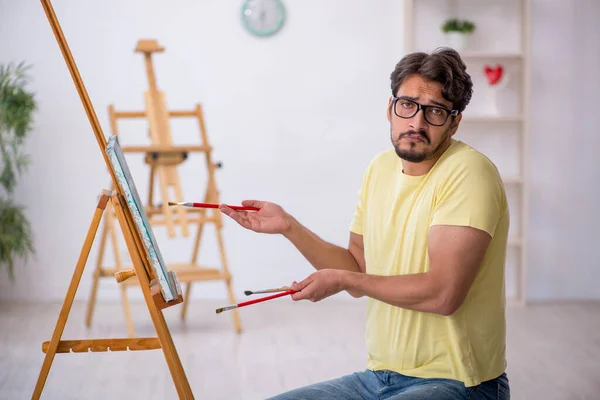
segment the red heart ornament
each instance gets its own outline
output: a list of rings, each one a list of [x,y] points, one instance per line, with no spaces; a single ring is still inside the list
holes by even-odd
[[[499,64],[494,68],[488,65],[484,66],[484,71],[487,77],[488,81],[490,85],[494,85],[498,83],[502,77],[503,75],[503,70],[504,72],[502,65]]]

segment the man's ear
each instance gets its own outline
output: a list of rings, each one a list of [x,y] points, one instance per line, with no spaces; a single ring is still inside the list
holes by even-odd
[[[388,101],[388,104],[386,113],[388,122],[392,123],[391,122],[391,111],[392,103],[393,101],[391,96]]]
[[[455,117],[453,119],[450,126],[450,136],[452,136],[455,134],[462,119],[462,112]]]

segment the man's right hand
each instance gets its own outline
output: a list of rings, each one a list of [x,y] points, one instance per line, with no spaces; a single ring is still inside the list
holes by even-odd
[[[260,233],[281,234],[291,242],[311,264],[316,270],[332,269],[346,270],[359,273],[365,273],[365,265],[362,235],[351,232],[349,245],[348,249],[326,242],[301,224],[280,206],[269,202],[253,200],[245,200],[241,204],[246,207],[256,207],[259,211],[242,211],[234,210],[224,204],[219,205],[220,211],[231,218],[244,228]],[[355,296],[359,295],[348,291],[351,295]]]
[[[246,207],[255,207],[260,209],[257,211],[236,211],[223,204],[219,206],[220,211],[234,220],[240,225],[245,228],[256,232],[274,234],[286,232],[290,227],[291,218],[280,205],[268,202],[253,200],[244,200],[241,204]]]

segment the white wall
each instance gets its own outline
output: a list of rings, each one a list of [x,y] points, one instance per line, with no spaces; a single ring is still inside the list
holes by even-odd
[[[600,223],[600,210],[597,199],[600,194],[600,166],[598,155],[600,144],[600,128],[597,120],[600,103],[598,96],[600,89],[600,50],[597,43],[600,38],[600,29],[597,23],[600,19],[600,2],[593,0],[579,0],[571,2],[537,0],[533,4],[533,12],[536,16],[532,34],[533,45],[532,116],[530,210],[530,265],[529,290],[531,299],[545,299],[600,298],[600,247],[598,243],[598,227]]]
[[[236,203],[247,197],[277,201],[322,237],[341,245],[346,244],[350,219],[363,170],[373,155],[388,146],[389,129],[384,113],[389,93],[389,73],[403,53],[402,5],[400,1],[333,1],[305,2],[287,0],[288,22],[281,34],[263,41],[245,34],[239,21],[240,1],[174,1],[169,3],[144,1],[71,2],[56,0],[53,4],[106,135],[110,134],[106,110],[109,103],[123,110],[140,110],[147,84],[141,56],[132,52],[138,38],[157,38],[167,51],[154,57],[158,81],[172,109],[185,109],[202,102],[215,158],[225,163],[217,178],[223,202]],[[593,49],[600,9],[598,2],[578,0],[579,9],[565,2],[537,0],[533,2],[533,92],[531,144],[530,233],[528,290],[530,299],[600,298],[596,283],[600,278],[595,232],[598,221],[595,180],[600,169],[595,156],[598,129],[590,117],[597,107],[598,80],[589,75],[598,70],[599,56]],[[0,63],[24,60],[33,64],[33,85],[39,104],[36,127],[26,149],[34,162],[18,188],[17,198],[27,207],[36,236],[37,259],[18,267],[15,284],[0,274],[0,298],[57,300],[63,297],[91,217],[97,193],[110,183],[101,154],[40,3],[33,0],[0,3]],[[312,270],[289,243],[278,237],[253,234],[227,220],[224,234],[236,291],[302,280]],[[201,156],[195,156],[180,170],[184,191],[190,199],[201,198],[206,180]],[[169,240],[161,227],[154,230],[166,259],[185,262],[191,252],[191,239]],[[197,284],[194,298],[225,298],[222,282]],[[143,124],[122,124],[123,142],[147,143]],[[139,157],[129,158],[139,192],[147,193],[147,170]],[[198,141],[194,123],[173,125],[176,140],[183,144],[189,136]],[[98,247],[94,248],[77,298],[87,298],[91,275]],[[202,248],[204,262],[218,261],[211,228]],[[117,298],[116,284],[108,279],[101,284],[100,299]]]
[[[235,204],[248,197],[276,201],[325,238],[342,245],[347,243],[348,228],[363,170],[373,155],[387,146],[389,133],[385,113],[389,91],[389,74],[402,52],[401,6],[392,0],[372,4],[358,1],[331,1],[309,4],[287,0],[288,21],[280,35],[264,40],[252,37],[243,30],[239,17],[241,1],[177,1],[168,3],[143,1],[73,2],[55,0],[54,7],[106,135],[110,134],[106,107],[112,103],[120,110],[138,110],[143,108],[143,92],[147,86],[142,56],[132,51],[139,38],[157,38],[167,51],[154,57],[159,86],[165,91],[171,109],[190,109],[201,101],[215,158],[225,163],[217,178],[222,201]],[[39,106],[35,129],[27,148],[34,162],[19,187],[17,198],[27,206],[36,236],[37,260],[18,266],[16,284],[1,276],[1,298],[59,299],[63,297],[93,212],[96,196],[110,182],[101,154],[40,2],[32,1],[0,3],[0,36],[13,39],[0,41],[0,62],[23,59],[35,65],[32,73]],[[282,238],[247,232],[228,219],[224,230],[227,252],[237,294],[248,288],[288,284],[311,273],[309,266]],[[205,183],[203,155],[195,155],[181,171],[184,192],[190,200],[201,200]],[[154,230],[167,261],[186,261],[191,255],[191,239],[170,240],[162,228]],[[127,123],[120,125],[124,143],[147,143],[143,124]],[[130,164],[140,193],[147,193],[148,170],[139,157],[131,157]],[[197,126],[192,122],[173,125],[176,142],[199,141]],[[202,283],[192,293],[197,297],[225,298],[224,283]],[[205,264],[219,261],[212,227],[202,248]],[[86,299],[97,251],[94,247],[78,296]],[[100,299],[117,297],[115,282],[106,279],[101,286]],[[43,199],[44,207],[35,205]]]

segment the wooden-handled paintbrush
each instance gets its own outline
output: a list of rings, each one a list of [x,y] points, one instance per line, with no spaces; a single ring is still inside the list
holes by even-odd
[[[276,288],[262,290],[254,291],[247,290],[244,292],[246,296],[257,294],[274,293],[286,291],[291,290],[291,288],[287,286],[284,287]]]

